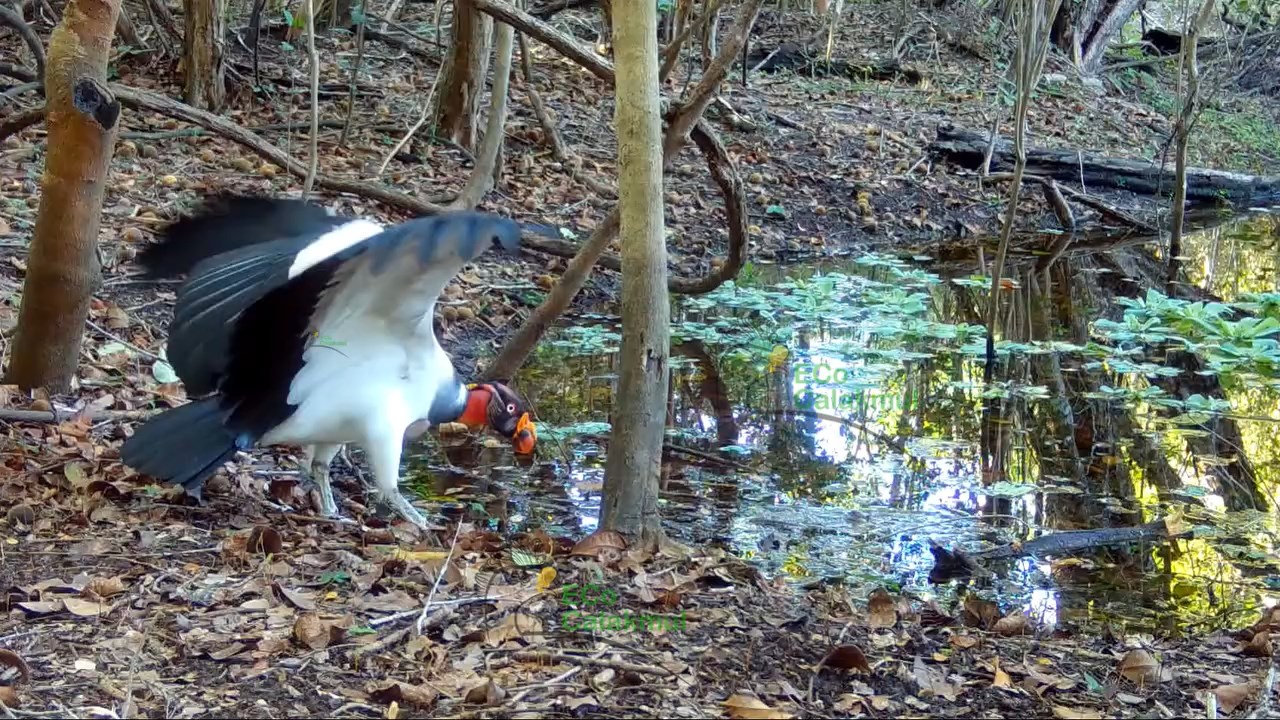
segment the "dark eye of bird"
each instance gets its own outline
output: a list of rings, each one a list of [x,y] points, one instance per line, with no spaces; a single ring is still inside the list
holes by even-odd
[[[507,408],[508,413],[513,414],[514,414],[516,410],[516,406],[513,404],[509,404],[508,403]]]

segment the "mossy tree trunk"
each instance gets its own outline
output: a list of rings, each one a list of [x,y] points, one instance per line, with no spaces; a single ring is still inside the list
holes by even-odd
[[[490,49],[489,37],[492,20],[486,15],[479,12],[469,0],[453,0],[454,11],[451,29],[451,53],[441,71],[444,75],[439,84],[435,114],[438,134],[473,150],[477,134],[479,102],[484,86]]]
[[[620,357],[619,392],[606,469],[600,527],[638,536],[641,545],[655,544],[662,535],[657,505],[669,374],[669,300],[667,290],[667,258],[664,231],[662,124],[660,115],[656,2],[627,2],[613,6],[613,47],[616,66],[616,99],[615,122],[618,141],[619,198],[622,278],[621,303],[623,334]]]
[[[109,54],[122,0],[70,0],[49,40],[45,80],[48,139],[41,200],[29,256],[16,335],[6,381],[28,389],[42,387],[52,391],[68,390],[76,371],[83,330],[92,296],[101,279],[96,247],[107,172],[113,152],[120,106],[105,84]]]
[[[184,99],[187,104],[215,112],[221,110],[225,101],[225,62],[224,53],[226,0],[183,0],[184,16]]]

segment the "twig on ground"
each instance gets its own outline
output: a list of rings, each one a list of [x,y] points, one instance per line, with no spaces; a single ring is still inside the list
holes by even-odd
[[[381,177],[390,162],[426,122],[432,113],[433,100],[440,81],[444,74],[443,72],[437,74],[424,101],[422,113],[416,122],[386,156],[374,177]]]
[[[441,567],[438,571],[431,590],[416,623],[418,634],[421,635],[425,627],[434,597],[450,563],[456,547],[462,525],[460,521],[456,526],[454,538],[451,542],[449,550]]]

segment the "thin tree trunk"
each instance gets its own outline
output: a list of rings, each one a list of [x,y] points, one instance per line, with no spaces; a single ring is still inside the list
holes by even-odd
[[[186,103],[195,107],[216,112],[222,109],[225,101],[224,21],[225,9],[225,0],[184,0],[184,99]]]
[[[1097,29],[1086,38],[1085,48],[1081,63],[1081,72],[1090,76],[1100,70],[1108,44],[1123,28],[1133,14],[1142,4],[1143,0],[1118,0],[1098,24]]]
[[[607,459],[600,527],[639,536],[641,546],[655,546],[662,533],[657,505],[669,369],[669,300],[667,292],[667,257],[664,228],[662,125],[660,110],[656,3],[636,2],[618,6],[614,16],[614,50],[616,61],[616,111],[622,268],[621,309],[623,328],[620,362],[618,407]]]
[[[491,379],[514,376],[545,332],[566,309],[590,276],[592,269],[617,232],[620,214],[616,206],[579,250],[545,300],[507,342],[483,376]],[[663,163],[669,164],[685,144],[685,139],[700,119],[745,43],[764,0],[747,0],[739,9],[735,27],[714,63],[709,67],[670,122],[663,140]]]
[[[1176,140],[1175,161],[1176,166],[1174,192],[1172,200],[1167,282],[1174,283],[1178,275],[1178,257],[1181,253],[1181,248],[1184,225],[1187,193],[1187,159],[1189,139],[1196,112],[1199,83],[1197,52],[1198,39],[1202,28],[1211,16],[1216,0],[1205,0],[1196,16],[1189,20],[1182,42],[1183,55],[1182,64],[1185,70],[1186,85],[1181,109],[1175,121],[1174,135]]]
[[[992,271],[991,288],[986,317],[987,333],[983,379],[984,387],[990,388],[993,384],[996,359],[995,346],[1002,274],[1016,216],[1022,178],[1026,165],[1025,135],[1027,114],[1032,93],[1038,82],[1048,48],[1050,24],[1055,16],[1060,0],[1015,0],[1018,4],[1018,42],[1012,70],[1017,83],[1014,123],[1015,141],[1015,164],[1012,183],[996,257]],[[1002,480],[1004,476],[1003,448],[998,446],[1005,424],[1001,420],[1002,400],[990,398],[984,402],[982,436],[983,444],[984,480]]]
[[[496,171],[500,168],[499,160],[508,106],[508,91],[512,65],[514,29],[506,23],[498,23],[495,29],[496,62],[490,99],[490,109],[485,134],[472,171],[465,186],[450,206],[454,209],[473,209],[488,191],[494,187],[497,181]]]
[[[454,12],[451,29],[452,50],[441,71],[443,78],[440,84],[435,116],[438,134],[472,150],[475,141],[477,117],[485,76],[485,68],[489,51],[488,36],[492,21],[488,16],[477,11],[470,0],[453,0]]]
[[[12,357],[5,382],[27,389],[42,387],[54,391],[68,390],[76,371],[82,335],[92,295],[101,280],[96,248],[100,217],[108,169],[113,152],[120,106],[105,84],[108,58],[121,6],[120,0],[70,0],[50,38],[45,82],[48,137],[41,201],[30,251]]]

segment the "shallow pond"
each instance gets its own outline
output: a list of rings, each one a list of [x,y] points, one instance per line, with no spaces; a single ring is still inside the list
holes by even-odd
[[[881,584],[949,603],[956,584],[931,585],[931,542],[975,551],[1060,530],[1143,523],[1178,513],[1197,539],[1137,546],[1136,553],[1085,551],[1073,557],[1021,558],[970,586],[1064,630],[1103,622],[1167,635],[1252,623],[1260,605],[1276,602],[1267,589],[1275,567],[1274,499],[1280,464],[1280,215],[1257,213],[1188,237],[1182,261],[1190,279],[1224,304],[1172,299],[1140,272],[1155,256],[1145,244],[1061,254],[1046,271],[1036,251],[1004,274],[992,383],[984,383],[985,315],[991,279],[927,257],[868,256],[790,266],[749,265],[738,280],[706,296],[678,299],[661,508],[668,533],[687,543],[720,545],[800,582],[839,580],[867,592]],[[504,448],[456,448],[419,458],[419,490],[428,498],[506,531],[537,529],[580,536],[596,529],[620,338],[615,317],[602,314],[571,317],[541,347],[519,379],[539,415],[540,459],[533,469],[515,466]]]

